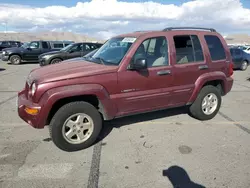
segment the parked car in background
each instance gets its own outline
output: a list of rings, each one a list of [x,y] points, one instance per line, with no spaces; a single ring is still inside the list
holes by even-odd
[[[67,63],[56,64],[32,70],[28,76],[24,87],[18,94],[18,115],[33,128],[42,129],[48,124],[53,143],[59,148],[65,151],[77,151],[91,146],[97,139],[103,127],[103,121],[136,114],[176,107],[187,106],[192,117],[203,121],[213,119],[220,110],[223,96],[230,92],[233,85],[233,70],[232,59],[228,48],[225,39],[213,29],[185,27],[187,28],[166,28],[160,31],[133,32],[112,37],[89,58]]]
[[[64,60],[70,59],[72,58],[81,57],[96,49],[101,47],[103,45],[99,43],[81,42],[83,43],[73,43],[65,47],[58,51],[54,51],[41,54],[38,59],[39,59],[39,62],[40,66],[43,66],[51,64],[55,64],[60,62]]]
[[[96,49],[90,52],[82,57],[78,57],[62,61],[61,63],[66,63],[71,62],[69,63],[77,61],[80,62],[84,62],[81,60],[87,60],[93,56],[98,50],[99,48]]]
[[[247,46],[243,48],[243,51],[247,53],[250,53],[250,47],[248,46]]]
[[[20,41],[8,41],[4,40],[6,41],[0,41],[0,51],[1,51],[6,48],[16,47],[20,47],[22,45]]]
[[[248,68],[250,61],[250,54],[245,52],[245,51],[239,48],[230,48],[230,52],[233,60],[234,69],[240,69],[244,71],[245,70]]]
[[[74,42],[72,41],[45,41],[42,40],[38,41],[33,41],[19,48],[7,48],[2,51],[2,60],[5,61],[10,61],[11,64],[15,64],[16,65],[21,63],[22,62],[38,62],[38,56],[44,53],[52,51],[59,51],[60,49],[65,47]]]

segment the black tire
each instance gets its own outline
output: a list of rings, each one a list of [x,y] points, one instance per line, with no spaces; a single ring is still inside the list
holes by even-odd
[[[50,63],[51,64],[56,64],[61,62],[62,60],[59,58],[55,58],[51,60]]]
[[[220,90],[216,87],[211,85],[206,85],[208,86],[204,86],[200,91],[200,92],[197,97],[193,104],[189,108],[191,116],[197,119],[202,121],[207,120],[209,120],[215,117],[217,114],[220,108],[221,104],[221,94]],[[216,95],[218,103],[217,102],[217,106],[213,113],[212,113],[208,115],[203,112],[202,107],[202,102],[205,97],[211,93],[215,95]]]
[[[77,102],[72,102],[67,104],[63,106],[57,111],[53,117],[49,126],[50,135],[55,145],[62,150],[65,151],[69,152],[81,150],[90,147],[97,139],[101,131],[102,127],[102,119],[100,114],[96,108],[92,105],[86,102],[83,102],[79,101]],[[94,125],[93,127],[93,131],[92,133],[87,140],[82,143],[78,144],[73,144],[69,142],[64,138],[62,130],[63,130],[63,125],[66,120],[72,115],[79,113],[84,113],[91,117],[92,120]]]
[[[246,70],[248,66],[248,62],[247,61],[243,61],[240,68],[243,72],[244,71]]]
[[[17,65],[21,64],[21,57],[18,55],[12,55],[9,59],[11,63],[12,64]]]

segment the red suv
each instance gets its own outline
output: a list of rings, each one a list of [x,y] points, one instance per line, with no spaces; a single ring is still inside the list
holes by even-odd
[[[49,124],[52,139],[56,146],[65,151],[75,151],[89,147],[95,142],[103,126],[103,121],[135,114],[182,106],[189,106],[191,115],[200,120],[208,120],[213,118],[219,110],[221,105],[221,96],[225,95],[231,90],[233,83],[233,68],[231,55],[226,43],[222,36],[213,29],[203,28],[169,28],[159,31],[140,31],[116,36],[111,38],[98,50],[93,55],[81,59],[69,60],[65,63],[42,67],[32,70],[27,79],[25,87],[18,95],[18,113],[22,119],[35,128],[40,129]]]

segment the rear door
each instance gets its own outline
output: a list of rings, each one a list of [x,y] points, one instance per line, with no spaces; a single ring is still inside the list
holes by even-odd
[[[201,45],[200,34],[195,34],[183,35],[179,34],[177,35],[172,35],[172,40],[174,48],[174,59],[173,57],[174,69],[173,73],[174,77],[173,88],[173,92],[171,101],[172,105],[185,105],[191,96],[194,89],[196,80],[203,74],[208,73],[209,65],[205,59],[203,46]]]
[[[42,44],[40,45],[42,45],[40,54],[39,55],[43,53],[45,53],[51,51],[52,47],[49,45],[52,45],[48,42],[44,41],[42,41]]]

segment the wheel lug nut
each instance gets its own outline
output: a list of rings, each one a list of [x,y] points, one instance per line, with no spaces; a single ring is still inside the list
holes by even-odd
[[[83,126],[80,127],[83,128]]]
[[[82,132],[80,131],[79,129],[78,133]]]
[[[76,127],[76,125],[73,125],[73,127]]]

